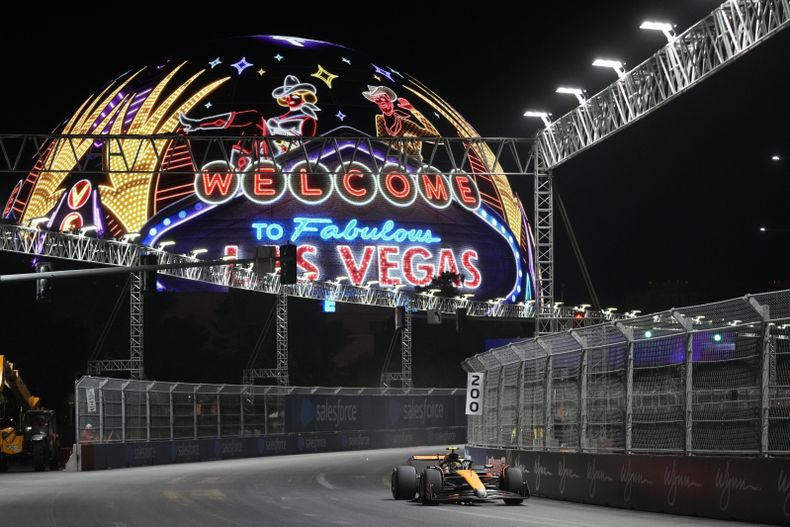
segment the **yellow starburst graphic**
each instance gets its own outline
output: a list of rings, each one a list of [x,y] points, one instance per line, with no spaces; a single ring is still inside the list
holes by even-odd
[[[143,102],[124,132],[130,105],[137,93],[126,95],[116,104],[111,104],[118,95],[142,70],[117,85],[113,83],[96,97],[91,96],[80,106],[64,127],[62,135],[77,135],[103,132],[112,123],[108,133],[136,136],[108,139],[103,150],[103,168],[108,174],[108,184],[99,186],[103,203],[116,217],[127,232],[136,232],[143,226],[150,212],[151,187],[170,141],[139,136],[173,133],[179,127],[178,113],[186,113],[229,78],[225,77],[214,81],[203,87],[180,104],[176,103],[186,90],[205,70],[200,70],[164,97],[164,92],[168,84],[185,63],[182,63],[157,84]],[[49,150],[22,219],[23,223],[46,214],[55,206],[65,191],[61,186],[68,174],[74,170],[93,144],[94,138],[72,138],[57,139]]]
[[[132,137],[112,139],[105,150],[104,165],[108,173],[109,184],[100,186],[103,204],[114,214],[127,232],[138,232],[148,218],[152,183],[170,142],[166,140],[157,140],[147,137]],[[174,132],[179,124],[178,113],[186,113],[229,78],[218,79],[205,86],[180,105],[174,104],[185,91],[205,70],[199,71],[176,88],[161,101],[164,91],[176,73],[184,66],[183,62],[160,81],[145,100],[129,125],[126,134],[136,136],[149,136],[153,134],[165,134]],[[121,134],[124,119],[117,119],[110,133]],[[131,99],[124,104],[122,111],[125,118]]]
[[[318,70],[310,76],[314,77],[322,81],[331,89],[332,87],[332,82],[340,76],[331,73],[318,64]]]
[[[93,144],[93,138],[62,138],[56,140],[43,161],[41,170],[22,218],[23,224],[48,213],[58,202],[65,190],[60,188],[70,171],[74,169]],[[120,104],[115,105],[110,111],[106,110],[119,93],[139,72],[139,71],[118,85],[111,84],[95,97],[92,95],[88,97],[67,122],[62,131],[62,135],[83,135],[102,129],[116,117],[122,106],[128,103],[129,96],[124,97]]]

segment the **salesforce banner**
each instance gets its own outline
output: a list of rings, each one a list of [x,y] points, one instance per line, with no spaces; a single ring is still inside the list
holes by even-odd
[[[397,397],[340,395],[336,396],[318,395],[293,395],[288,398],[287,414],[287,431],[293,433],[333,431],[374,430],[463,426],[466,422],[463,410],[463,398],[458,396],[401,396]]]

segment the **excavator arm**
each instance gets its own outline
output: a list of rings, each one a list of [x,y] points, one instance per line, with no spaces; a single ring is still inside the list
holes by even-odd
[[[40,398],[31,394],[18,372],[10,361],[6,360],[4,356],[0,354],[0,395],[7,391],[13,394],[18,400],[25,411],[39,409],[40,405]]]

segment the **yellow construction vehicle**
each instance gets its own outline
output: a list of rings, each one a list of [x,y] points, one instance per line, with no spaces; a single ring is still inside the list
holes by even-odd
[[[17,402],[20,409],[19,416],[15,424],[12,417],[9,421],[12,425],[0,430],[0,472],[7,472],[9,459],[25,456],[30,458],[35,469],[40,472],[48,466],[53,470],[58,470],[58,449],[59,443],[56,428],[55,411],[42,409],[40,399],[32,395],[13,364],[0,355],[0,422],[5,416],[5,411],[9,402]],[[12,400],[6,394],[13,395]]]

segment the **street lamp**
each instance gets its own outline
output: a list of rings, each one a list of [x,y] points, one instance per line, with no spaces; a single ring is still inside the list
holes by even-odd
[[[539,111],[535,111],[529,110],[524,113],[524,117],[539,118],[543,121],[544,126],[548,128],[551,124],[549,117],[550,113]]]
[[[561,86],[556,89],[556,93],[565,94],[575,95],[580,105],[583,105],[586,101],[584,95],[584,90],[580,88],[564,87]]]
[[[641,25],[640,24],[640,29],[657,31],[661,31],[664,35],[669,43],[675,38],[674,27],[676,27],[672,24],[667,22],[647,21],[643,21]]]
[[[617,74],[619,78],[623,78],[626,74],[623,63],[618,60],[605,59],[597,58],[592,64],[593,66],[600,67],[604,67],[613,69]]]

